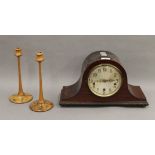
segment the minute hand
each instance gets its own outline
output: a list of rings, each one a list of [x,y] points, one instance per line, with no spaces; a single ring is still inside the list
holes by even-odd
[[[111,79],[102,79],[98,81],[101,82],[112,82],[116,80]]]

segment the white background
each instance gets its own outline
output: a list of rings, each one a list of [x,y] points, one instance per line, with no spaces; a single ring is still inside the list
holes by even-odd
[[[81,35],[90,34],[106,35],[113,34],[123,34],[154,35],[155,28],[154,19],[154,1],[149,0],[145,1],[141,0],[124,0],[90,1],[79,0],[77,1],[72,0],[40,1],[28,1],[6,0],[0,2],[0,34],[22,34],[28,34],[26,35],[35,34],[68,34],[83,34]],[[55,154],[53,155],[61,154],[72,155],[87,154],[91,155],[95,154],[99,155],[102,154],[110,155],[114,154],[123,155],[139,154],[143,155],[147,154],[151,155],[155,155],[154,144],[155,135],[154,137],[155,128],[154,121],[1,121],[0,126],[0,154],[7,155],[13,154],[20,155],[35,154],[39,155],[44,154],[48,155]]]

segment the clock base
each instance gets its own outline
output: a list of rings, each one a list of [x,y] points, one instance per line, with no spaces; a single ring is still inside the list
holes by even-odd
[[[146,102],[137,102],[133,101],[127,102],[114,102],[116,103],[112,102],[103,102],[105,103],[101,102],[91,102],[85,103],[87,102],[82,102],[78,103],[80,102],[69,101],[65,102],[67,101],[61,101],[60,104],[62,107],[79,107],[83,106],[88,107],[108,107],[112,106],[125,107],[143,107],[141,108],[148,106],[148,103]]]
[[[149,105],[144,94],[139,86],[136,86],[128,85],[128,90],[126,90],[126,89],[110,97],[104,97],[106,98],[94,96],[95,95],[84,92],[80,93],[79,91],[76,95],[72,96],[70,96],[71,92],[75,86],[73,85],[71,86],[63,87],[62,92],[61,90],[60,103],[58,103],[62,106],[114,106],[133,107],[145,107]]]

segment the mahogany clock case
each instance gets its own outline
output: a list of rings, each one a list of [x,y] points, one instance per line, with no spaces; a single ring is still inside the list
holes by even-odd
[[[61,92],[60,101],[60,105],[63,106],[114,106],[131,106],[144,107],[148,105],[148,103],[144,94],[139,86],[135,86],[128,84],[127,74],[125,70],[121,64],[117,56],[112,53],[108,51],[96,51],[89,55],[85,60],[82,66],[82,70],[80,78],[76,83],[70,86],[64,86]],[[88,86],[88,78],[90,71],[96,66],[101,64],[110,64],[118,68],[121,72],[122,79],[123,79],[121,88],[120,89],[117,93],[109,97],[101,97],[97,96],[91,92]],[[102,52],[103,53],[107,54],[102,56]]]

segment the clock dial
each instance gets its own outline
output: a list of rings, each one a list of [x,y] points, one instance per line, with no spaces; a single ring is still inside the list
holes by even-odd
[[[108,97],[114,95],[120,88],[122,84],[122,79],[120,70],[114,66],[110,64],[101,64],[99,65],[94,67],[91,71],[88,78],[88,84],[89,88],[93,94],[94,94],[101,97]]]

